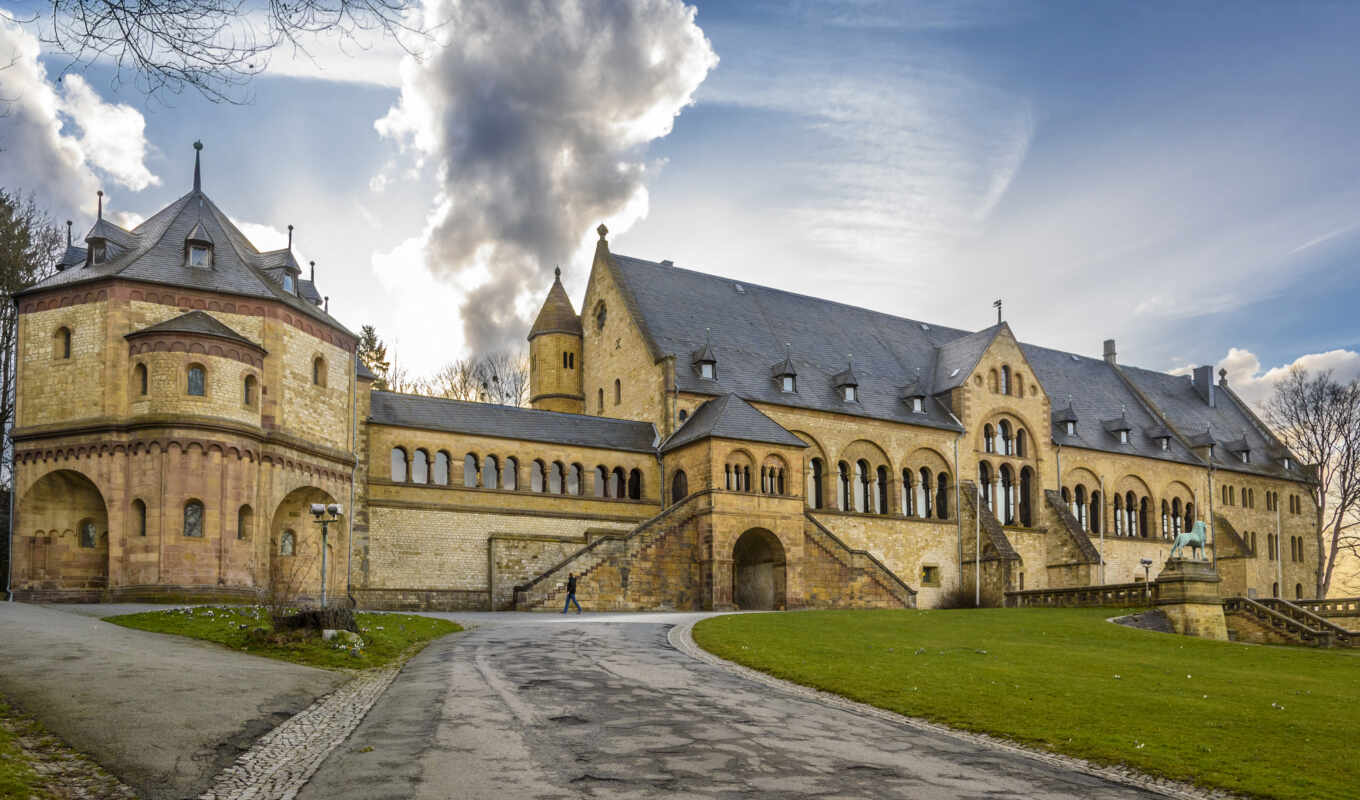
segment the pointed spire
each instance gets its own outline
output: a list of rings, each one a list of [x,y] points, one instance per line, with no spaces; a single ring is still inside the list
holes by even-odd
[[[291,223],[287,226],[288,232],[288,242],[287,249],[291,251],[292,244],[293,238],[293,233],[294,227]]]
[[[66,222],[66,235],[67,245],[69,248],[72,244],[72,229],[73,221],[68,219]]]
[[[97,212],[97,220],[102,220],[102,199],[104,195],[103,190],[97,190],[98,203]]]
[[[194,192],[201,192],[200,154],[203,146],[202,142],[196,140],[193,144],[195,151],[195,159],[193,188]]]

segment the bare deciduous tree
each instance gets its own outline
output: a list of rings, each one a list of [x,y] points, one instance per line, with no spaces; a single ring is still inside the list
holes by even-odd
[[[1265,419],[1289,449],[1306,463],[1316,467],[1317,481],[1312,490],[1316,511],[1318,562],[1316,576],[1316,597],[1327,597],[1339,557],[1360,555],[1360,536],[1356,525],[1360,520],[1360,381],[1344,384],[1334,380],[1330,370],[1311,376],[1308,371],[1294,367],[1264,405]]]
[[[140,90],[149,95],[195,89],[212,101],[239,102],[241,89],[267,66],[270,53],[285,43],[305,52],[303,40],[314,34],[331,33],[358,47],[360,33],[374,31],[401,41],[401,34],[419,33],[410,21],[413,0],[135,0],[51,0],[41,36],[46,46],[72,59],[71,66],[83,67],[100,60],[113,63],[119,75],[132,74]]]
[[[32,195],[25,196],[0,189],[0,291],[4,296],[0,309],[0,432],[7,432],[14,419],[14,401],[18,314],[12,298],[14,293],[53,273],[63,245],[62,236],[45,211],[38,206]],[[9,461],[7,457],[0,468],[0,485],[10,486]]]

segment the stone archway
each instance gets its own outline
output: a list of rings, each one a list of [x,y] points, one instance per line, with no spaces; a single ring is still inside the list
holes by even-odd
[[[733,548],[733,601],[738,608],[744,610],[767,610],[782,609],[786,607],[786,565],[784,548],[776,535],[766,529],[754,528],[742,534],[737,540]]]
[[[15,582],[35,588],[103,588],[107,586],[109,573],[109,526],[105,500],[96,485],[82,473],[71,470],[56,470],[40,477],[25,493],[18,506],[13,554]]]
[[[321,573],[321,530],[309,510],[313,503],[330,504],[338,502],[331,494],[317,487],[307,486],[289,492],[277,507],[270,520],[269,555],[270,572],[267,591],[271,602],[314,604],[320,601]],[[340,521],[329,526],[326,546],[327,576],[329,602],[333,604],[345,599],[346,575],[345,555],[348,551],[348,508]]]

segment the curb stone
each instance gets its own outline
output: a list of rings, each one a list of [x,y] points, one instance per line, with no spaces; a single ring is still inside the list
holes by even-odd
[[[793,695],[857,714],[871,717],[910,729],[946,736],[972,744],[1020,755],[1057,767],[1082,773],[1180,800],[1236,800],[1244,796],[1225,791],[1205,789],[1180,781],[1149,775],[1131,767],[1102,765],[1082,759],[1024,746],[998,737],[959,730],[921,719],[910,717],[851,700],[838,695],[793,683],[721,658],[699,647],[692,637],[693,621],[671,626],[667,639],[675,649],[695,659],[726,670],[745,678]]]

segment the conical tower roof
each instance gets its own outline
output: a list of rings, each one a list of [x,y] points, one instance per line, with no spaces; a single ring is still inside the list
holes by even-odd
[[[556,269],[554,282],[540,311],[527,336],[531,340],[540,335],[551,333],[565,333],[580,337],[583,333],[582,324],[560,280],[560,269]]]

